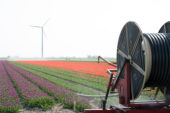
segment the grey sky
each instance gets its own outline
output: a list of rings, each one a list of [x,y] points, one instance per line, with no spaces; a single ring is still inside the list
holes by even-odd
[[[31,57],[41,57],[41,33],[40,29],[30,27],[30,25],[42,25],[49,17],[50,19],[45,27],[45,32],[47,36],[44,39],[44,57],[50,57],[71,56],[84,57],[88,55],[98,55],[112,57],[116,57],[117,39],[118,41],[119,34],[123,26],[126,22],[131,20],[137,22],[141,28],[143,32],[157,32],[164,23],[170,19],[169,13],[170,9],[168,0],[143,0],[139,1],[135,0],[0,0],[0,57],[10,56]]]

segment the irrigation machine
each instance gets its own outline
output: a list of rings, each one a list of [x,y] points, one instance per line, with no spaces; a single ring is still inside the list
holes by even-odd
[[[170,113],[170,33],[170,22],[165,23],[161,28],[158,33],[143,33],[139,27],[135,22],[127,22],[122,29],[119,37],[117,49],[117,70],[109,69],[107,71],[110,77],[106,93],[105,98],[102,102],[102,109],[87,109],[83,112],[88,113]],[[156,90],[154,96],[152,100],[144,101],[135,101],[141,94],[142,90],[146,89],[151,88]],[[118,93],[119,101],[120,106],[112,105],[107,109],[106,106],[107,101],[110,90],[115,91],[115,88]],[[164,99],[157,99],[158,92],[160,92],[164,95]],[[109,62],[101,57],[98,59],[102,59],[110,65],[115,66],[116,64]],[[116,72],[116,75],[113,73]]]

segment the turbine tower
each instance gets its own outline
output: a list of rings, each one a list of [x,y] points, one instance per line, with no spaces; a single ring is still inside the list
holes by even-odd
[[[47,21],[46,20],[42,26],[32,26],[30,27],[40,28],[41,30],[42,39],[41,46],[41,58],[43,58],[44,52],[44,46],[43,42],[44,34],[44,27],[47,23],[49,19]]]

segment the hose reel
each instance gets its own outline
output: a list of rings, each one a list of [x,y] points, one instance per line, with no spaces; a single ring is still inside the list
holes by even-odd
[[[122,66],[125,59],[128,59],[130,63],[130,87],[131,91],[130,95],[130,99],[136,99],[140,94],[142,90],[146,87],[158,87],[162,88],[161,92],[164,92],[165,96],[168,98],[170,94],[170,87],[169,89],[170,83],[170,33],[170,22],[165,23],[161,28],[158,33],[142,33],[142,32],[138,25],[134,22],[129,22],[124,25],[120,34],[117,49],[117,69],[119,70]],[[124,78],[124,68],[121,74],[120,73],[120,78]]]

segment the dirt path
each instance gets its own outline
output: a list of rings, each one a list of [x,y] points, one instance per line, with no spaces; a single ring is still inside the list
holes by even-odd
[[[62,104],[56,104],[52,109],[45,111],[40,110],[42,109],[36,108],[30,108],[26,109],[28,108],[21,109],[21,113],[84,113],[82,112],[76,112],[72,110],[68,109],[64,109]],[[91,99],[90,104],[92,107],[92,109],[97,109],[100,107],[96,107],[98,106],[93,103],[96,103],[92,100]]]
[[[63,105],[59,104],[55,104],[57,105],[55,106],[51,109],[46,111],[42,111],[42,110],[38,108],[29,109],[23,108],[25,109],[21,109],[21,113],[82,113],[80,112],[76,112],[72,110],[67,109],[63,109]]]

